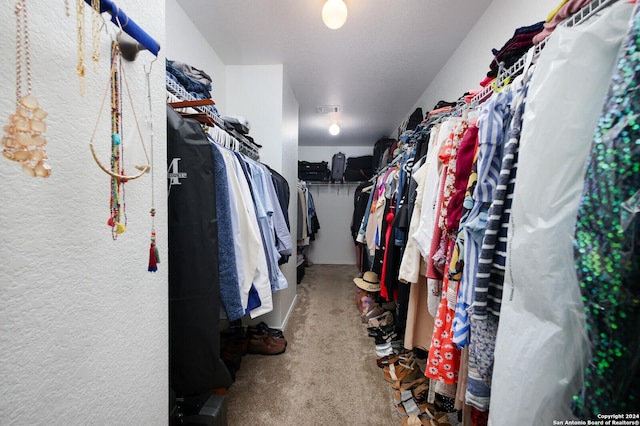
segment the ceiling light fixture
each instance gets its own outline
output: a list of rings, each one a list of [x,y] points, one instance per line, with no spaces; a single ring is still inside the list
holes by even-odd
[[[343,26],[346,21],[348,12],[345,4],[343,0],[327,0],[322,9],[322,17],[323,21],[328,28],[333,29],[338,29]]]
[[[340,133],[341,129],[339,125],[336,123],[332,123],[329,127],[329,132],[332,136],[336,136]]]

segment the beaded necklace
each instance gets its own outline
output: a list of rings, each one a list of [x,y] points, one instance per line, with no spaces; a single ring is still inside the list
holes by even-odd
[[[123,162],[124,160],[124,146],[122,142],[122,110],[121,87],[122,82],[121,69],[121,58],[117,42],[112,42],[111,53],[111,78],[110,82],[111,96],[111,172],[122,175],[124,174]],[[117,240],[117,236],[125,231],[127,222],[126,211],[124,179],[118,179],[112,175],[111,180],[110,215],[107,223],[112,229],[112,238]]]
[[[16,113],[9,116],[9,124],[3,127],[5,135],[2,139],[3,156],[9,160],[21,163],[23,170],[33,177],[50,177],[51,169],[47,163],[46,138],[44,134],[46,127],[44,120],[48,114],[45,110],[40,107],[38,101],[32,94],[30,48],[26,0],[19,0],[15,5],[16,25]],[[23,96],[22,85],[24,79],[22,71],[23,64],[26,69],[26,76],[27,94]]]
[[[129,88],[124,71],[119,47],[117,42],[113,40],[111,48],[111,64],[110,81],[104,96],[98,117],[89,145],[94,159],[98,166],[111,177],[110,206],[110,214],[107,224],[111,227],[113,240],[117,239],[118,235],[126,231],[127,222],[124,185],[127,181],[139,178],[147,172],[150,168],[149,158],[144,143],[133,105]],[[127,176],[124,169],[124,145],[122,141],[123,134],[122,129],[122,101],[121,90],[123,80],[125,85],[132,108],[132,112],[147,162],[145,166],[136,166],[140,171],[137,175]],[[109,89],[111,94],[111,156],[109,169],[102,164],[98,158],[93,145],[94,138]]]
[[[160,257],[156,242],[155,219],[156,214],[155,201],[155,191],[154,184],[155,180],[154,173],[154,150],[153,146],[154,140],[153,115],[152,113],[151,88],[150,78],[153,62],[151,62],[148,73],[145,69],[147,97],[149,112],[150,140],[151,166],[151,207],[150,211],[151,221],[150,248],[149,253],[148,272],[157,272],[157,263],[160,263]]]

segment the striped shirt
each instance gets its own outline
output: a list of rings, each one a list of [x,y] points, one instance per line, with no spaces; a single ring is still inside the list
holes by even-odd
[[[513,103],[514,112],[508,134],[509,138],[504,148],[500,172],[496,188],[495,195],[488,213],[486,228],[479,258],[476,278],[475,297],[473,315],[475,319],[486,319],[488,312],[499,317],[502,298],[507,246],[507,233],[517,169],[517,160],[527,86],[526,85],[519,90]]]
[[[464,253],[465,263],[457,298],[456,311],[453,327],[454,333],[454,342],[461,347],[466,345],[469,335],[469,321],[468,310],[475,299],[475,281],[477,272],[479,252],[484,232],[487,212],[498,180],[501,164],[502,145],[507,121],[510,115],[511,91],[503,91],[494,95],[484,104],[478,121],[479,133],[479,143],[477,165],[478,180],[473,195],[473,206],[464,225],[465,238]]]

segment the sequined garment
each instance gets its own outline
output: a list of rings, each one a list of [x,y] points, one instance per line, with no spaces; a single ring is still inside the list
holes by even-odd
[[[585,309],[588,336],[590,343],[590,360],[584,372],[584,386],[581,394],[574,397],[573,411],[580,418],[596,418],[597,413],[634,413],[640,406],[640,388],[638,384],[640,349],[640,218],[639,210],[640,172],[640,95],[638,84],[640,77],[640,13],[636,5],[629,33],[625,39],[609,89],[604,108],[595,133],[593,147],[587,166],[584,191],[577,219],[575,239],[575,252],[578,277]]]

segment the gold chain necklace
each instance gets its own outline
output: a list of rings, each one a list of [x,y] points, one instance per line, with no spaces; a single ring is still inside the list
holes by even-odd
[[[39,106],[39,102],[32,94],[31,73],[30,50],[26,0],[18,0],[15,7],[16,21],[16,113],[9,116],[9,124],[2,127],[5,135],[2,139],[3,153],[5,158],[22,164],[23,170],[33,177],[49,177],[51,173],[50,167],[46,162],[48,158],[45,148],[46,138],[44,134],[46,130],[46,125],[44,121],[48,113]],[[22,90],[23,76],[22,68],[23,62],[26,69],[26,76],[27,94],[23,96]]]

